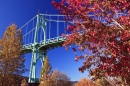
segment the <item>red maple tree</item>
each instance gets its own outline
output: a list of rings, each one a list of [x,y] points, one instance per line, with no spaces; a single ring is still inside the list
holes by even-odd
[[[118,77],[116,76],[122,77],[122,78],[125,82],[130,84],[130,56],[130,0],[62,0],[62,1],[58,3],[59,2],[52,1],[52,3],[57,10],[62,14],[66,15],[66,21],[71,23],[70,24],[66,29],[71,31],[71,35],[65,36],[68,38],[67,39],[63,45],[63,46],[67,47],[72,44],[74,44],[78,47],[78,51],[80,51],[84,53],[80,56],[76,56],[75,60],[77,61],[80,59],[85,59],[81,68],[79,68],[79,71],[84,72],[84,70],[89,69],[91,75],[94,75],[96,79],[97,78],[103,77],[107,75],[113,77]],[[89,51],[88,50],[92,53],[90,54],[85,54]],[[74,47],[73,49],[75,52],[77,51]]]

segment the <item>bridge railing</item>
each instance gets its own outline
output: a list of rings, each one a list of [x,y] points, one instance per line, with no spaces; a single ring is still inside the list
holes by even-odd
[[[39,44],[38,42],[39,46],[40,44],[45,45],[50,43],[63,42],[65,41],[66,37],[67,36],[58,36],[60,37],[56,37],[48,39],[45,41],[42,40]],[[23,45],[23,49],[24,48],[31,47],[29,48],[33,47],[33,43],[29,43],[31,44],[27,44]]]
[[[65,34],[66,32],[66,28],[68,24],[65,20],[65,16],[63,15],[59,15],[43,14],[39,14],[40,18],[44,18],[44,19],[46,23],[46,28],[45,26],[46,34],[46,40],[50,40],[49,39],[61,36],[61,34]],[[34,38],[36,30],[37,20],[37,16],[36,16],[33,18],[25,24],[20,28],[18,28],[22,30],[23,38],[24,45],[28,45],[34,43]],[[38,44],[39,43],[44,40],[44,33],[42,29],[42,27],[39,27],[37,39]],[[39,23],[43,23],[42,19],[38,20],[41,22]]]

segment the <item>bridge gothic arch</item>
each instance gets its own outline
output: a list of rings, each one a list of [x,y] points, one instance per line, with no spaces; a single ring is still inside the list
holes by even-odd
[[[37,16],[36,28],[34,36],[34,42],[32,50],[32,57],[30,69],[29,77],[29,81],[27,82],[31,83],[36,81],[36,64],[38,59],[40,59],[42,63],[42,67],[43,65],[44,59],[46,56],[46,50],[41,51],[39,48],[38,44],[37,46],[38,42],[38,38],[39,34],[38,33],[41,28],[44,34],[43,37],[44,35],[44,44],[46,41],[46,21],[43,16],[42,17],[39,13]]]

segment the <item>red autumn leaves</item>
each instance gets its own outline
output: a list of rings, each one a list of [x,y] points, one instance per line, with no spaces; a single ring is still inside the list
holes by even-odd
[[[63,45],[67,47],[69,45],[74,44],[78,47],[78,51],[84,52],[81,55],[76,57],[76,61],[83,58],[85,59],[83,64],[81,68],[78,69],[83,72],[83,71],[87,69],[89,70],[91,75],[95,75],[97,78],[105,76],[106,74],[110,76],[116,77],[118,76],[122,77],[122,79],[126,80],[126,83],[129,83],[130,77],[129,79],[130,73],[130,23],[130,4],[129,0],[63,0],[59,3],[53,1],[52,3],[57,10],[62,14],[66,15],[66,20],[68,21],[75,22],[68,26],[72,34],[67,36],[67,39]],[[90,50],[91,54],[87,55],[85,54],[89,51],[86,50]],[[77,50],[74,48],[72,49],[76,52]],[[93,70],[97,70],[94,73]]]

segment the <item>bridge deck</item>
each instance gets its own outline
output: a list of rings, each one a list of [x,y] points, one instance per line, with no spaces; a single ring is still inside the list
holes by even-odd
[[[23,52],[27,53],[31,53],[34,47],[34,46],[39,48],[41,50],[45,50],[52,49],[59,46],[63,46],[62,45],[66,38],[65,36],[60,36],[58,37],[53,38],[49,39],[45,40],[47,41],[42,41],[39,43],[35,44],[35,45],[31,43],[31,44],[24,45],[23,48]]]

